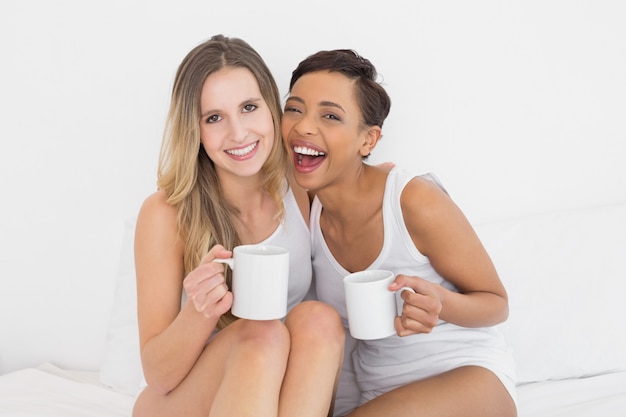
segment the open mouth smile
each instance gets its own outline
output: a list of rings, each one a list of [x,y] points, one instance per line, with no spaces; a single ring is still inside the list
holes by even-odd
[[[305,173],[313,171],[315,169],[323,162],[327,155],[321,149],[317,149],[311,146],[303,145],[295,145],[293,148],[295,166],[297,171]]]
[[[240,158],[244,158],[250,154],[256,149],[258,145],[258,141],[241,148],[226,149],[225,152],[230,155]]]

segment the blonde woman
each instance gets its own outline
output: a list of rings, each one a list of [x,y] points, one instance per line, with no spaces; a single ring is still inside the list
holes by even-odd
[[[331,407],[334,387],[343,356],[344,332],[338,315],[331,307],[316,301],[303,301],[311,284],[310,245],[308,227],[309,202],[305,191],[292,183],[280,135],[281,105],[274,79],[260,56],[243,40],[217,35],[190,51],[180,65],[175,78],[158,169],[158,190],[146,199],[138,215],[135,250],[141,356],[147,385],[136,401],[133,416],[327,416]],[[212,260],[231,256],[235,245],[261,242],[290,248],[289,312],[285,320],[255,321],[234,318],[229,312],[232,302],[230,278],[223,265]]]

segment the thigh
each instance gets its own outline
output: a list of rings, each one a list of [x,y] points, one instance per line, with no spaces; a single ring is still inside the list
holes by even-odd
[[[252,350],[257,349],[259,354],[275,351],[277,357],[286,357],[288,350],[288,334],[281,322],[253,322],[245,320],[237,320],[222,330],[207,344],[190,372],[176,388],[167,394],[157,392],[148,387],[138,397],[133,413],[136,416],[208,416],[219,390],[228,379],[235,384],[239,381],[245,380],[246,359],[256,359],[248,353]],[[276,368],[280,373],[280,363]],[[282,333],[286,337],[279,337]]]
[[[411,383],[383,394],[364,404],[348,415],[350,417],[384,416],[389,417],[430,417],[434,416],[443,417],[513,417],[517,415],[515,404],[508,392],[497,376],[487,369],[475,366],[467,366],[458,368],[433,377]]]
[[[280,400],[280,415],[291,416],[318,416],[327,414],[334,397],[334,391],[341,368],[344,348],[344,330],[338,313],[329,305],[316,301],[304,301],[292,309],[288,315],[285,322],[290,334],[291,344],[287,371],[283,383]]]
[[[360,391],[357,384],[352,357],[353,351],[358,342],[348,333],[346,333],[345,344],[345,350],[335,401],[335,416],[344,416],[356,408],[359,402],[360,396]]]

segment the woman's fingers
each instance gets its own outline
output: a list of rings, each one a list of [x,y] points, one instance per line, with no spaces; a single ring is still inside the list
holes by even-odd
[[[418,277],[411,277],[403,275],[399,275],[389,289],[408,287],[412,288],[415,292],[407,291],[402,291],[401,296],[404,302],[402,310],[402,315],[396,318],[395,324],[397,332],[401,336],[418,333],[430,333],[437,324],[442,307],[442,303],[438,289],[435,284]]]

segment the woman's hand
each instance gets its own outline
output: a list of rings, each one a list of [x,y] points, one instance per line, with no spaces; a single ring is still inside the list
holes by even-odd
[[[218,318],[232,307],[233,296],[225,281],[224,272],[225,265],[218,263],[212,261],[216,258],[228,258],[233,254],[220,245],[216,245],[202,258],[200,265],[186,276],[183,282],[183,286],[188,298],[188,301],[193,303],[195,310],[201,313],[207,318],[216,317]]]
[[[390,291],[397,291],[404,287],[411,287],[415,292],[407,291],[402,291],[401,297],[404,301],[401,316],[396,317],[394,325],[399,336],[404,336],[421,333],[430,333],[437,324],[442,307],[443,288],[437,285],[418,277],[412,277],[399,274],[389,288]]]

